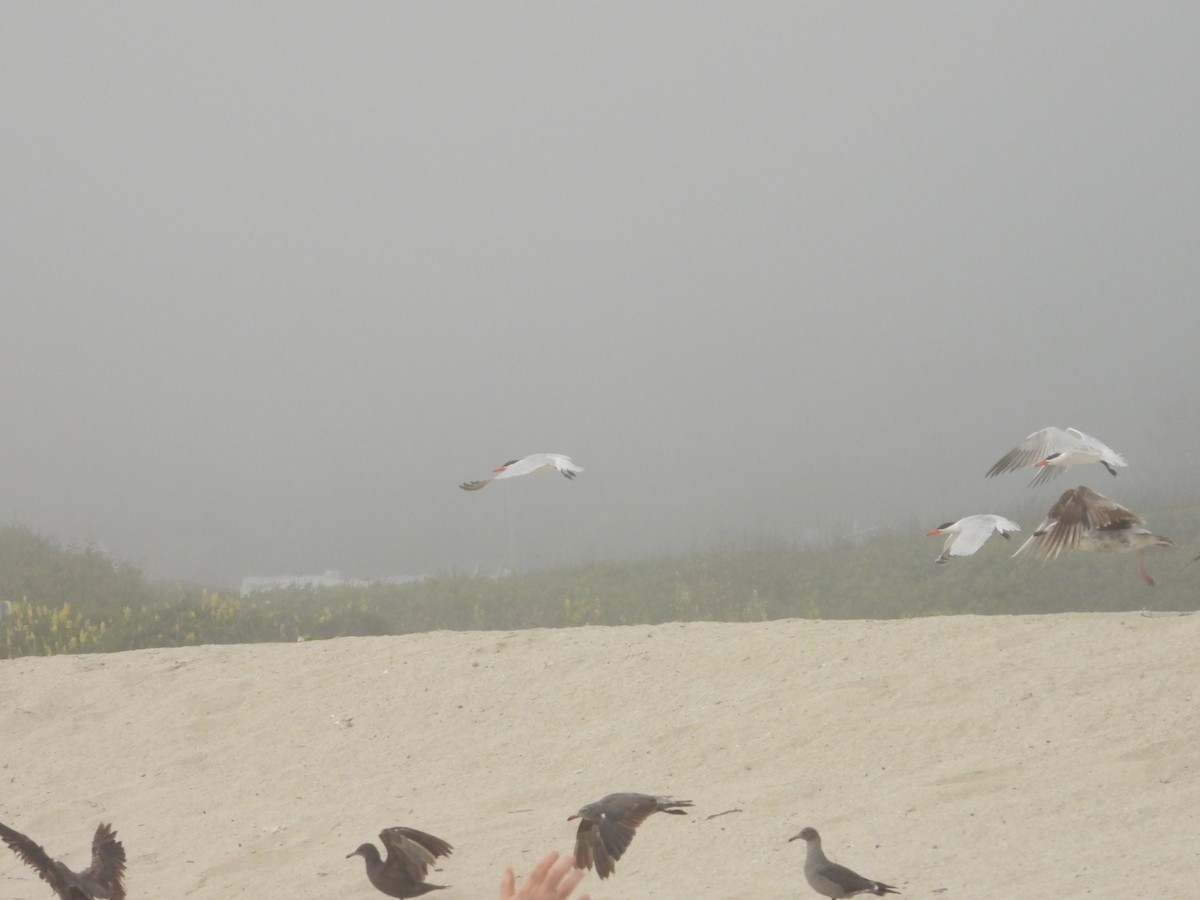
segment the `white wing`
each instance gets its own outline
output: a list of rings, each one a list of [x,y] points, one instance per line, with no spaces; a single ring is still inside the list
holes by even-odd
[[[504,467],[503,471],[497,473],[493,476],[496,480],[523,476],[547,468],[554,468],[553,462],[549,460],[547,454],[534,454],[515,461]]]
[[[1030,434],[994,464],[987,474],[988,477],[1030,466],[1056,452],[1062,452],[1068,447],[1077,445],[1079,440],[1068,432],[1053,425]]]
[[[586,470],[575,464],[569,457],[559,454],[547,454],[559,472],[569,479],[573,479],[576,475]]]
[[[493,480],[492,478],[488,478],[474,481],[461,483],[459,488],[469,491],[475,491],[483,489],[490,484]]]
[[[1010,532],[1020,531],[1019,525],[1003,517],[992,514],[981,514],[967,517],[959,521],[960,530],[956,540],[947,542],[947,547],[942,551],[950,556],[968,556],[977,552],[994,532],[1005,536]]]
[[[1068,428],[1065,432],[1079,443],[1077,448],[1094,455],[1100,460],[1114,466],[1127,467],[1128,465],[1124,458],[1118,453],[1099,440],[1074,428]]]
[[[553,469],[557,470],[570,480],[585,469],[578,466],[567,456],[555,453],[539,453],[506,463],[486,479],[459,484],[462,489],[471,491],[483,489],[492,481],[523,476],[539,471]]]
[[[1062,429],[1050,426],[1029,435],[1008,453],[995,463],[987,473],[988,477],[1034,465],[1051,456],[1061,454],[1064,458],[1054,465],[1043,465],[1029,485],[1034,486],[1059,475],[1073,464],[1092,461],[1104,461],[1111,465],[1127,466],[1120,455],[1096,439],[1074,428]]]
[[[506,465],[503,471],[496,474],[495,479],[517,477],[548,469],[556,469],[568,477],[572,477],[583,469],[575,465],[570,458],[564,455],[555,453],[539,453],[530,455]]]

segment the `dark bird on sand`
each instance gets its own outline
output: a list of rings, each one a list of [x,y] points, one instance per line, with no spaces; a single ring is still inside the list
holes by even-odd
[[[577,814],[570,816],[568,820],[580,819],[575,843],[575,865],[581,869],[591,869],[594,863],[598,876],[603,880],[615,871],[615,861],[620,859],[633,839],[636,828],[650,815],[659,811],[675,815],[687,814],[681,807],[693,806],[691,801],[634,793],[613,793],[582,807]]]
[[[59,861],[52,860],[42,847],[26,836],[0,823],[0,838],[26,863],[36,870],[42,879],[47,882],[61,900],[124,900],[125,894],[123,879],[126,858],[122,843],[116,839],[116,833],[109,824],[99,824],[92,841],[92,857],[90,866],[82,872],[76,873]]]
[[[394,898],[410,898],[448,887],[424,882],[429,867],[438,857],[451,855],[452,845],[436,837],[413,828],[397,826],[384,829],[378,836],[387,850],[387,859],[381,859],[379,852],[372,843],[364,843],[345,858],[357,855],[364,857],[368,879],[381,892]]]
[[[788,841],[801,839],[807,842],[807,852],[804,872],[809,885],[819,894],[837,900],[861,894],[873,894],[879,896],[901,893],[892,886],[868,879],[843,866],[829,860],[823,853],[820,836],[814,828],[806,827]]]

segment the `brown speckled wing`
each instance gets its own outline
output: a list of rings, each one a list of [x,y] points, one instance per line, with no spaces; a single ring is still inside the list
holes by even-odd
[[[1116,502],[1085,486],[1081,486],[1075,490],[1078,502],[1083,504],[1089,528],[1105,530],[1117,530],[1144,525],[1144,519]]]
[[[0,823],[0,838],[27,864],[37,871],[41,878],[61,897],[67,896],[68,886],[53,861],[41,846],[26,836]]]
[[[645,819],[645,814],[636,819],[620,820],[605,816],[599,825],[600,838],[607,853],[614,860],[620,859],[631,843],[635,834],[636,825]]]
[[[437,856],[449,855],[453,848],[445,841],[418,830],[401,826],[397,826],[382,830],[378,836],[389,853],[385,864],[389,869],[403,871],[408,878],[415,883],[423,881],[429,868]]]
[[[585,819],[581,819],[577,829],[575,848],[575,866],[580,869],[591,869],[594,865],[592,848],[593,840],[598,838],[597,831],[593,823]]]
[[[1051,508],[1045,521],[1027,543],[1031,553],[1039,558],[1054,559],[1064,551],[1077,548],[1083,535],[1091,530],[1120,530],[1144,524],[1141,518],[1116,502],[1085,486],[1079,486],[1063,493]]]
[[[110,900],[124,900],[125,894],[123,881],[126,859],[123,844],[116,839],[116,833],[109,824],[100,824],[95,833],[92,844],[92,862],[82,876],[108,887]]]

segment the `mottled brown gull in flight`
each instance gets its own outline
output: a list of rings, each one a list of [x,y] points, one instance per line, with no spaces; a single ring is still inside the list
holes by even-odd
[[[47,882],[61,900],[124,900],[125,894],[123,879],[126,858],[123,844],[116,839],[116,834],[109,824],[100,824],[93,837],[91,862],[88,868],[77,873],[61,862],[51,859],[44,849],[30,838],[0,823],[0,838],[26,863],[36,870],[42,879]]]

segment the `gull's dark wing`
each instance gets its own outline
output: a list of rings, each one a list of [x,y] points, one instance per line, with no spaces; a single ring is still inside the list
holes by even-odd
[[[414,884],[423,881],[430,866],[437,856],[449,855],[453,848],[446,842],[436,837],[412,828],[398,826],[385,829],[379,833],[380,839],[388,851],[385,866],[390,870],[401,870]]]
[[[575,847],[575,866],[581,869],[590,869],[594,867],[599,878],[606,879],[615,871],[615,860],[606,845],[600,829],[595,822],[585,818],[581,820],[577,831]]]
[[[92,860],[89,868],[82,873],[82,877],[96,882],[108,888],[110,900],[124,900],[125,894],[123,879],[126,860],[123,844],[116,838],[116,834],[109,824],[102,824],[98,826],[92,842]]]
[[[27,836],[0,823],[0,838],[27,864],[36,870],[41,878],[61,897],[65,897],[69,887],[58,868],[43,848]]]

